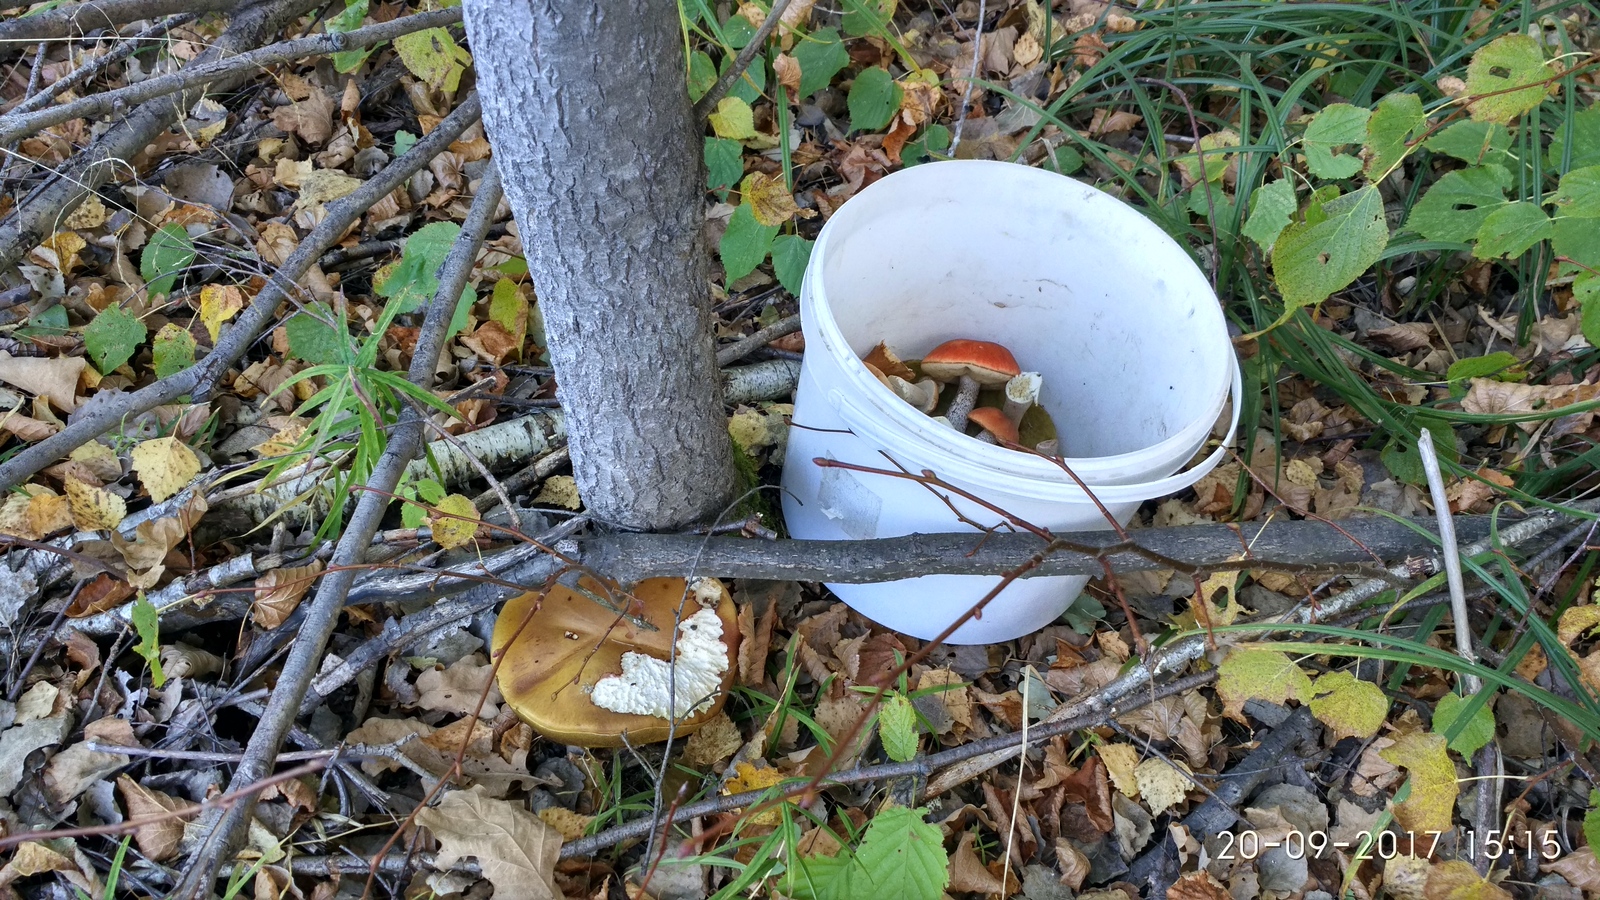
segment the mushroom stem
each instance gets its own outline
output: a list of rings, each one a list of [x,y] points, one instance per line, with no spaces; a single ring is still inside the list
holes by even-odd
[[[998,442],[994,435],[988,431],[983,431],[974,437],[979,442],[992,445],[996,445]]]
[[[1007,418],[1015,425],[1019,425],[1027,410],[1037,403],[1042,381],[1042,374],[1035,372],[1023,372],[1008,381],[1004,389],[1005,400],[1003,410]]]
[[[968,418],[976,404],[980,388],[979,382],[969,375],[961,375],[958,392],[948,408],[946,415],[951,425],[959,432],[965,432]]]

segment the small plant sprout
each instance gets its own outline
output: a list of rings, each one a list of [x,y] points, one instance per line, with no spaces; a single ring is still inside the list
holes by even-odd
[[[968,418],[974,407],[981,387],[998,387],[1020,374],[1020,368],[1015,358],[1008,349],[996,343],[964,339],[958,339],[939,344],[923,358],[921,367],[924,374],[941,383],[959,382],[958,392],[947,410],[947,417],[955,429],[964,432]]]
[[[498,684],[507,703],[536,730],[554,740],[574,745],[595,747],[647,743],[691,733],[722,708],[732,678],[738,643],[737,612],[724,586],[716,579],[648,579],[635,586],[621,613],[604,605],[605,590],[585,577],[575,590],[559,584],[542,596],[534,591],[511,600],[501,612],[494,631],[495,653],[501,657]]]

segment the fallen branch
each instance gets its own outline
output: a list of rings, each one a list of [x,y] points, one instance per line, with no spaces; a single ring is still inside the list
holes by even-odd
[[[0,490],[12,488],[84,443],[122,424],[126,419],[211,387],[249,348],[275,318],[283,301],[300,290],[297,283],[313,262],[337,242],[365,211],[423,168],[479,117],[479,103],[474,93],[414,146],[351,194],[328,205],[325,217],[272,275],[265,286],[200,363],[136,391],[116,397],[114,401],[81,410],[63,431],[23,449],[0,466]],[[154,137],[154,132],[125,153],[130,156]],[[7,235],[15,233],[0,226],[0,248],[6,247]],[[0,269],[15,262],[0,251]],[[315,5],[307,0],[298,0],[300,5]],[[53,220],[55,211],[45,218]],[[29,247],[37,244],[40,234]]]
[[[250,784],[269,772],[322,659],[360,565],[364,560],[391,497],[407,466],[423,449],[423,420],[419,412],[408,408],[389,437],[389,443],[377,464],[334,552],[328,574],[324,575],[310,603],[260,720],[231,779],[230,787]],[[426,313],[408,373],[409,380],[420,387],[429,388],[448,334],[448,325],[501,197],[498,169],[491,167],[485,174],[461,232],[439,273],[439,287]],[[202,832],[207,836],[191,853],[184,877],[172,894],[178,897],[209,897],[221,864],[252,818],[253,798],[222,811]]]
[[[724,402],[730,405],[776,399],[787,396],[793,392],[798,382],[801,364],[797,361],[782,359],[773,359],[745,366],[737,366],[726,369],[722,372]]]
[[[718,350],[717,355],[717,363],[719,367],[726,367],[777,339],[801,330],[801,317],[797,314],[785,318],[765,327],[738,341]]]
[[[33,15],[12,18],[0,24],[0,43],[43,41],[82,36],[103,28],[113,28],[129,22],[180,13],[200,13],[229,10],[240,5],[239,0],[87,0]]]
[[[56,96],[88,81],[113,64],[126,58],[173,29],[198,18],[198,13],[186,12],[171,16],[149,26],[137,34],[125,37],[118,37],[116,45],[105,53],[90,60],[52,83],[49,87],[30,97],[7,112],[7,117],[33,112],[46,107]]]
[[[425,29],[456,24],[461,18],[460,7],[408,15],[391,21],[341,33],[329,33],[290,40],[203,62],[199,60],[177,72],[151,78],[113,90],[100,92],[57,106],[30,112],[11,113],[0,118],[0,142],[9,142],[51,126],[75,119],[101,116],[130,105],[197,88],[209,90],[268,66],[294,61],[308,56],[323,55],[370,46]],[[190,101],[179,104],[186,110]]]

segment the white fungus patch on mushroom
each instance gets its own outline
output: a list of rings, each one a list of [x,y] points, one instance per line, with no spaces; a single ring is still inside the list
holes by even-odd
[[[721,688],[723,677],[728,668],[728,646],[722,641],[723,625],[714,609],[701,609],[681,622],[675,646],[675,665],[665,660],[630,651],[622,655],[620,675],[605,676],[597,681],[591,695],[592,702],[599,707],[616,712],[668,718],[682,718],[709,705]]]

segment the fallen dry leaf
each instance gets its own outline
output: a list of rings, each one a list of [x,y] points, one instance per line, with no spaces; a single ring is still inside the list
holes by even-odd
[[[114,529],[126,515],[126,503],[121,497],[73,478],[69,478],[63,483],[72,519],[80,530],[93,531]]]
[[[193,812],[187,816],[177,816],[136,826],[133,833],[135,842],[143,854],[157,862],[163,861],[175,855],[184,833],[183,821],[193,817]],[[130,819],[138,819],[172,813],[189,805],[165,793],[142,786],[125,774],[118,777],[116,784]]]
[[[418,676],[416,685],[420,695],[416,705],[425,710],[465,715],[472,713],[477,708],[480,698],[484,698],[480,716],[487,719],[495,719],[502,699],[498,686],[494,683],[493,666],[479,654],[470,654],[443,668],[428,668]]]
[[[143,441],[131,450],[133,469],[152,497],[158,503],[181,491],[201,469],[200,460],[192,450],[173,436]]]
[[[564,896],[554,883],[553,874],[562,841],[557,831],[521,805],[488,797],[480,785],[449,792],[437,807],[420,809],[416,815],[417,824],[430,830],[441,845],[434,865],[443,871],[463,857],[476,857],[484,875],[495,888],[495,896],[512,900],[563,900]]]
[[[14,357],[9,352],[0,350],[0,381],[47,399],[61,412],[73,412],[78,405],[77,390],[79,378],[88,362],[84,357],[43,358],[39,357]]]
[[[324,568],[324,564],[318,560],[306,566],[272,570],[257,578],[255,583],[256,598],[252,606],[252,616],[262,626],[270,630],[279,627],[298,606]]]

